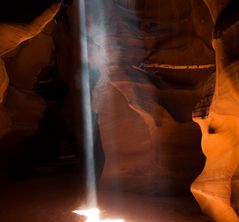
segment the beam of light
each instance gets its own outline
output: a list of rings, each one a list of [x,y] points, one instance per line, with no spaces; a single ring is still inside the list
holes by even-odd
[[[76,77],[80,79],[80,86],[79,86],[82,91],[82,98],[84,133],[84,144],[86,163],[86,202],[85,206],[89,209],[84,210],[80,209],[72,212],[75,213],[86,218],[86,222],[124,222],[124,219],[116,219],[100,218],[100,211],[97,207],[96,182],[95,162],[94,153],[93,123],[92,114],[91,99],[90,70],[88,64],[93,61],[89,61],[89,57],[95,61],[97,65],[105,67],[105,59],[107,58],[105,49],[104,48],[106,38],[105,37],[106,33],[104,21],[104,10],[101,14],[101,21],[103,24],[100,28],[96,25],[92,24],[87,25],[87,21],[86,20],[88,13],[93,14],[97,13],[100,8],[101,10],[103,4],[102,0],[78,0],[78,12],[80,16],[80,42],[81,62],[82,66],[78,77]],[[101,44],[88,47],[88,32],[95,33],[95,32],[101,35],[100,42]],[[87,14],[86,11],[86,2],[87,4]]]
[[[85,216],[87,218],[86,221],[87,222],[124,222],[124,220],[122,219],[100,219],[100,210],[96,208],[92,208],[90,209],[80,210],[76,210],[72,212],[75,213],[81,216]]]
[[[88,52],[87,35],[86,12],[85,4],[85,0],[79,0],[78,10],[80,17],[80,45],[82,65],[81,74],[80,72],[81,78],[82,99],[83,113],[84,135],[84,146],[86,157],[86,194],[87,196],[86,203],[88,207],[96,207],[97,203],[96,190],[96,178],[95,169],[94,156],[93,131],[92,112],[91,103],[90,74],[88,65]]]

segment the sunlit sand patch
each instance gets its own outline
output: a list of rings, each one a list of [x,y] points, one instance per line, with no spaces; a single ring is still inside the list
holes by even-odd
[[[76,210],[72,212],[75,213],[83,217],[84,218],[83,222],[126,222],[122,219],[100,219],[100,210],[97,208],[90,208],[92,209],[88,209]]]

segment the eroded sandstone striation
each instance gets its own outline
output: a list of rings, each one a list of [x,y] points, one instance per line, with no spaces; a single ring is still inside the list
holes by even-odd
[[[48,25],[59,9],[60,5],[51,3],[51,7],[45,10],[42,14],[35,17],[31,22],[25,23],[1,23],[0,26],[0,107],[0,118],[1,158],[1,180],[5,175],[7,170],[6,167],[9,167],[9,155],[15,152],[22,152],[21,149],[27,150],[27,147],[19,147],[22,142],[28,137],[34,135],[34,134],[38,128],[38,123],[41,118],[46,107],[45,102],[37,93],[34,87],[37,81],[37,76],[43,67],[49,65],[53,47],[52,37],[49,30],[53,29]],[[24,168],[26,156],[30,153],[24,153],[19,157],[21,162],[17,168]]]
[[[238,55],[238,44],[236,40],[238,37],[239,24],[236,19],[232,24],[231,20],[235,15],[232,14],[238,12],[238,3],[235,1],[216,1],[204,0],[208,6],[215,24],[214,32],[214,37],[212,41],[216,56],[216,69],[215,84],[211,85],[205,93],[211,96],[204,97],[204,101],[199,105],[194,113],[194,121],[198,123],[202,132],[202,148],[206,158],[205,166],[201,174],[193,183],[191,188],[193,193],[205,214],[209,215],[216,222],[239,222],[238,212],[239,214],[238,195],[238,177],[239,173],[238,168],[238,161],[239,157],[238,148],[238,74],[239,70]],[[207,112],[198,112],[206,108]],[[212,87],[214,92],[211,95]]]
[[[88,5],[89,15],[89,41],[91,74],[100,78],[94,88],[93,99],[93,107],[99,118],[100,133],[105,156],[105,165],[100,187],[108,189],[120,189],[151,194],[169,194],[185,192],[189,187],[193,178],[200,171],[203,161],[199,145],[200,134],[197,127],[191,120],[191,113],[195,104],[199,100],[203,83],[214,71],[214,52],[211,46],[210,39],[212,26],[207,8],[201,1],[132,1],[103,1],[104,5]]]
[[[59,4],[54,4],[41,15],[33,20],[30,24],[4,23],[0,23],[0,56],[1,54],[0,90],[1,112],[4,119],[9,121],[1,121],[0,125],[0,129],[4,130],[8,130],[15,126],[22,126],[25,124],[29,127],[37,128],[38,121],[42,115],[44,107],[44,101],[32,91],[36,80],[36,75],[38,75],[42,67],[48,64],[52,48],[51,38],[43,34],[39,34],[50,20],[54,17],[59,8]],[[35,36],[37,36],[31,43],[27,42],[18,47],[22,42]],[[42,50],[46,50],[44,54],[39,53],[38,47]],[[9,80],[12,86],[8,88]],[[34,56],[30,57],[28,56],[32,53]],[[25,115],[27,111],[29,111],[29,115]],[[34,52],[29,54],[29,51]],[[5,112],[7,108],[8,113]],[[4,135],[2,132],[1,137]]]
[[[191,114],[205,87],[205,95],[193,113],[193,120],[199,124],[203,135],[202,140],[203,152],[207,158],[204,170],[192,185],[192,191],[204,212],[217,222],[237,222],[239,205],[238,192],[238,161],[237,140],[239,132],[238,125],[238,57],[237,45],[238,27],[235,15],[232,20],[227,18],[231,0],[205,0],[205,4],[200,0],[159,0],[147,0],[143,1],[129,0],[104,0],[100,1],[87,1],[88,36],[89,62],[89,67],[92,80],[93,111],[97,113],[99,129],[105,157],[105,165],[100,185],[102,189],[116,189],[151,194],[164,195],[187,192],[192,181],[202,168],[204,161],[200,148],[200,132],[196,124],[191,121]],[[54,5],[29,24],[25,25],[0,23],[0,54],[3,59],[0,60],[0,137],[12,130],[24,131],[24,136],[33,134],[36,130],[45,108],[45,102],[33,89],[41,69],[49,64],[54,43],[48,29],[43,31],[46,25],[54,16],[59,6]],[[72,40],[78,45],[79,31],[73,29],[70,36],[58,36],[58,41],[67,41],[63,49],[57,49],[59,66],[66,79],[68,72],[74,72],[79,64],[77,50],[71,48]],[[74,16],[73,28],[78,27],[78,17]],[[75,60],[76,66],[67,67],[69,60]],[[42,51],[29,59],[28,55],[37,51]],[[72,105],[78,98],[73,101],[69,99],[66,104]],[[211,35],[214,26],[214,38],[211,44]],[[69,48],[76,51],[72,54],[66,52]],[[62,61],[65,57],[65,53],[69,55],[66,62]],[[72,123],[74,131],[79,123]],[[75,82],[71,80],[71,88],[75,87]],[[70,108],[68,116],[72,115]],[[24,41],[32,37],[31,41]]]

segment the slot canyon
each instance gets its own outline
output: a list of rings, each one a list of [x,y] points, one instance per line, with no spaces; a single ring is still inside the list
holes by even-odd
[[[239,41],[239,2],[235,0],[21,0],[10,0],[2,2],[0,9],[0,222],[98,222],[102,220],[86,220],[83,216],[72,213],[82,206],[89,207],[89,199],[101,209],[103,215],[108,218],[122,218],[128,222],[239,222],[239,149],[239,118],[237,103],[239,99]]]

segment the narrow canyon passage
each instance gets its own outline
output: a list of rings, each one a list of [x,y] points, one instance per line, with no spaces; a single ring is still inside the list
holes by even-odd
[[[24,1],[10,0],[0,10],[0,204],[0,221],[5,222],[72,222],[76,221],[85,222],[84,218],[71,212],[82,207],[98,206],[105,218],[122,218],[127,222],[206,222],[210,221],[225,222],[231,218],[238,219],[238,153],[237,149],[238,53],[238,17],[239,5],[233,0],[204,0],[44,0]],[[222,139],[215,142],[213,138],[218,135]],[[221,214],[224,209],[229,209],[230,213]],[[211,197],[218,200],[214,206]]]

